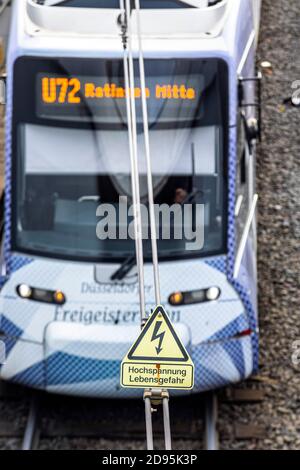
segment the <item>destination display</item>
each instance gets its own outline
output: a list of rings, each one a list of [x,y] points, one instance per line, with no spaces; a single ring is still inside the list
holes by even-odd
[[[126,122],[126,97],[135,97],[138,110],[141,106],[142,90],[138,83],[133,89],[124,87],[121,77],[113,77],[108,81],[108,77],[68,76],[39,73],[37,77],[37,104],[36,109],[38,117],[54,119],[73,119],[93,120],[105,123],[115,123]],[[183,76],[163,77],[150,77],[145,90],[149,111],[150,120],[169,121],[175,118],[185,120],[197,114],[203,88],[203,77],[193,75],[187,78]]]
[[[141,98],[142,92],[141,87],[136,87],[132,90],[119,86],[115,83],[106,83],[101,86],[94,82],[90,82],[83,78],[49,77],[41,76],[42,101],[46,104],[78,104],[86,99],[90,100],[113,99],[123,99],[133,94],[135,98]],[[196,91],[193,87],[188,87],[184,84],[156,84],[154,93],[146,86],[146,97],[149,98],[154,94],[155,99],[169,99],[192,100],[196,99]]]

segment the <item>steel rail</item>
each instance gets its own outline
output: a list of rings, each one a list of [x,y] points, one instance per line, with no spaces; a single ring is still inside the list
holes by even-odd
[[[37,443],[39,436],[38,422],[39,410],[39,403],[37,397],[33,396],[31,399],[29,411],[24,434],[22,444],[21,450],[33,450],[37,447]]]
[[[206,398],[205,409],[205,450],[219,450],[219,441],[217,428],[218,410],[218,405],[217,398],[216,394],[213,392],[208,394]]]

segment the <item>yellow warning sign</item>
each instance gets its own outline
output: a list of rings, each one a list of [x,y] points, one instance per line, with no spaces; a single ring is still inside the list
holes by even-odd
[[[141,388],[155,388],[192,389],[194,384],[194,366],[184,346],[178,336],[167,314],[162,306],[158,306],[147,321],[140,335],[129,351],[127,355],[124,359],[121,366],[121,384],[124,387]]]

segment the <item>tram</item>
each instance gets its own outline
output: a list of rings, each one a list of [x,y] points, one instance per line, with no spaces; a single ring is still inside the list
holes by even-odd
[[[119,0],[14,0],[7,58],[5,221],[1,251],[0,336],[6,347],[6,361],[1,365],[0,378],[53,393],[101,397],[136,397],[141,391],[120,388],[120,363],[139,333],[139,293],[134,240],[128,236],[132,193],[125,97],[133,94],[136,105],[137,144],[141,202],[147,207],[146,170],[144,155],[140,81],[137,59],[137,31],[134,1],[132,11],[132,39],[136,88],[126,89],[123,64],[124,48],[120,18],[122,11]],[[258,369],[258,316],[257,305],[255,151],[260,132],[259,78],[255,69],[255,55],[259,28],[260,0],[141,0],[141,35],[143,43],[154,199],[155,204],[171,210],[174,204],[202,207],[203,240],[201,244],[175,236],[174,229],[168,239],[162,239],[163,222],[159,222],[157,243],[160,275],[161,300],[195,366],[195,386],[192,393],[210,390],[243,380]],[[145,304],[148,315],[155,306],[150,242],[144,237]],[[104,219],[112,207],[111,236],[103,236]],[[191,234],[197,233],[198,220],[193,215],[184,221]]]

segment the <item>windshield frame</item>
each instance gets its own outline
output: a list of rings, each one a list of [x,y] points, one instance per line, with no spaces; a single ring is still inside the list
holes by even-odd
[[[188,8],[197,8],[197,4],[196,4],[195,0],[173,0],[175,5],[171,6],[164,6],[146,7],[141,4],[141,9],[146,9],[144,8],[151,9],[157,9],[157,8],[161,9],[165,9]],[[86,5],[82,4],[74,6],[75,5],[63,5],[69,0],[44,0],[44,6],[64,7],[79,8],[86,8]],[[112,7],[108,5],[106,6],[101,7],[104,8],[108,8],[115,9],[115,7]],[[99,8],[99,6],[94,5],[96,6],[90,6],[87,8]],[[158,4],[160,0],[156,0]],[[117,9],[120,9],[119,5]]]
[[[42,70],[38,64],[50,62],[57,59],[53,58],[32,56],[22,56],[17,59],[14,65],[14,80],[12,134],[12,179],[15,183],[12,188],[12,208],[11,241],[12,250],[17,253],[48,259],[64,260],[68,261],[93,263],[106,262],[122,262],[127,255],[122,255],[112,258],[110,254],[95,258],[82,256],[72,256],[46,252],[19,246],[17,241],[18,223],[18,215],[17,211],[18,197],[18,180],[23,177],[19,173],[19,169],[21,158],[18,141],[19,125],[28,123],[41,124],[48,126],[53,126],[83,128],[93,129],[95,124],[81,122],[80,124],[70,121],[65,122],[61,120],[56,120],[37,117],[35,106],[29,107],[30,99],[28,99],[28,93],[24,95],[24,75],[30,84],[30,77],[34,77],[35,81],[36,74]],[[223,165],[223,176],[224,180],[223,189],[223,207],[222,236],[223,247],[218,250],[201,252],[189,251],[169,255],[159,254],[159,261],[183,260],[193,258],[208,258],[213,256],[224,255],[227,253],[228,198],[228,166],[229,144],[229,80],[228,65],[225,60],[214,57],[209,58],[197,57],[175,57],[179,60],[211,60],[218,61],[222,75],[222,104],[223,120],[222,124],[223,132],[223,153],[222,157]],[[151,253],[145,253],[145,261],[151,261]],[[95,62],[95,58],[87,59],[81,59],[80,60]],[[102,60],[113,60],[116,58],[110,58],[106,57]],[[69,57],[65,60],[77,60],[78,59]],[[17,76],[21,76],[22,80],[16,80]],[[64,60],[62,56],[58,60]]]

